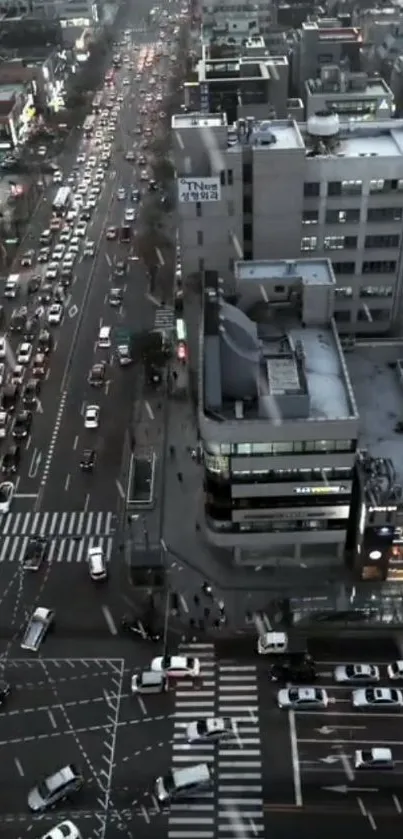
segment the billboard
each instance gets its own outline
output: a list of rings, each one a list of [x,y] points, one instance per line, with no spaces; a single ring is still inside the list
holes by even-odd
[[[221,186],[219,177],[208,177],[202,178],[190,177],[178,178],[178,197],[179,203],[199,203],[216,202],[221,199]]]

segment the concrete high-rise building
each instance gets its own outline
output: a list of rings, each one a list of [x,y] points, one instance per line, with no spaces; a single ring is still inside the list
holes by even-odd
[[[202,275],[207,270],[217,271],[230,288],[234,277],[234,264],[238,260],[329,258],[336,279],[334,315],[339,331],[352,335],[386,334],[400,328],[402,287],[403,155],[403,121],[390,120],[341,124],[337,115],[326,114],[314,117],[301,126],[290,120],[258,121],[250,118],[228,127],[225,114],[189,114],[175,116],[172,121],[178,180],[179,231],[183,277]]]

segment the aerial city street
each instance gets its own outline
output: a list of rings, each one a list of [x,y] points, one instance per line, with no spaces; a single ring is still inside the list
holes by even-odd
[[[343,638],[324,620],[316,632],[286,626],[287,596],[268,602],[269,583],[258,564],[253,570],[226,566],[219,548],[208,550],[201,537],[202,454],[188,380],[185,315],[182,307],[181,258],[175,203],[163,217],[172,267],[158,244],[154,269],[138,250],[140,224],[146,202],[154,192],[162,204],[167,199],[151,165],[157,124],[164,122],[170,79],[177,62],[181,31],[191,17],[189,4],[176,0],[152,8],[147,0],[122,6],[102,83],[79,130],[74,130],[53,162],[50,176],[9,271],[1,277],[0,394],[1,479],[0,484],[0,834],[3,839],[126,839],[318,839],[339,839],[342,831],[400,839],[403,823],[403,738],[400,733],[403,710],[403,636],[392,632]],[[143,341],[158,334],[170,363],[166,392],[154,366],[142,358],[146,375],[134,355],[134,336]],[[217,473],[223,453],[210,453]],[[349,620],[350,604],[339,609]]]

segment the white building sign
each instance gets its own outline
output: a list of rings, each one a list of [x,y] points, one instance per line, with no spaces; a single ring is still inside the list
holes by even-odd
[[[180,203],[200,203],[215,202],[221,200],[221,186],[219,177],[196,178],[178,178],[178,199]]]

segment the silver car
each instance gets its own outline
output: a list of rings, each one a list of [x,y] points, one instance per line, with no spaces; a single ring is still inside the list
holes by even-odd
[[[59,802],[64,800],[80,790],[83,785],[84,780],[78,769],[72,763],[57,771],[40,782],[28,793],[28,806],[32,812],[42,812],[54,806]]]

